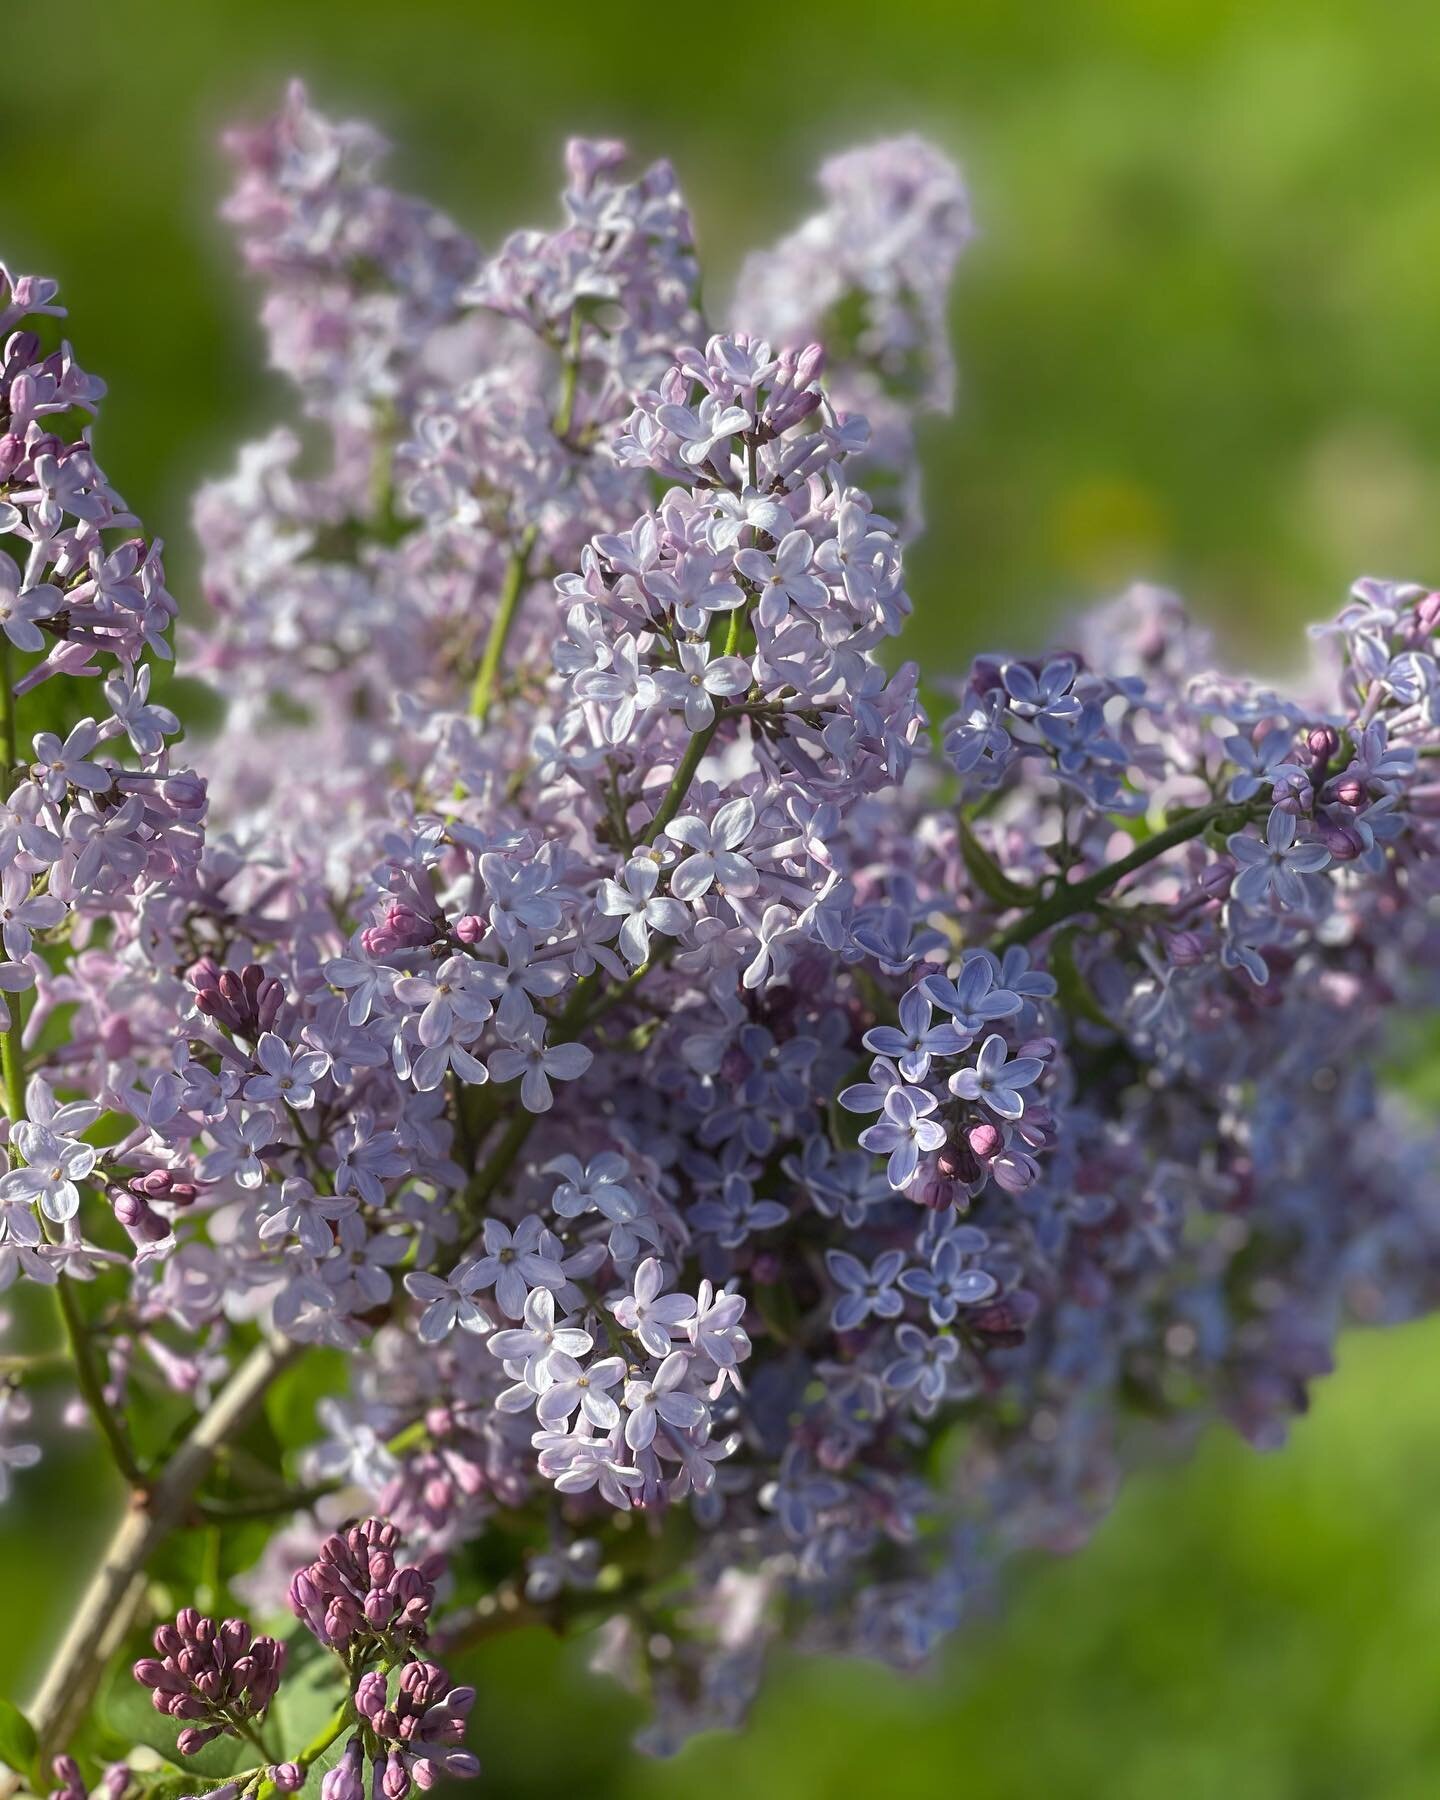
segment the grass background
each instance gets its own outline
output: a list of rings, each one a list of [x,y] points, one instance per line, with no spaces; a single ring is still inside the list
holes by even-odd
[[[959,416],[927,432],[930,532],[913,557],[914,649],[931,666],[957,666],[978,647],[1033,645],[1064,610],[1139,574],[1180,585],[1232,652],[1278,668],[1295,660],[1302,623],[1331,613],[1358,572],[1434,577],[1440,553],[1440,37],[1431,0],[895,0],[711,7],[474,0],[10,0],[0,130],[0,256],[61,277],[81,358],[112,384],[99,444],[120,490],[169,541],[180,594],[193,578],[185,496],[284,400],[263,374],[250,294],[212,217],[225,177],[213,144],[224,122],[268,107],[286,76],[303,72],[327,109],[373,116],[399,142],[395,178],[438,199],[488,241],[513,224],[551,220],[563,134],[611,131],[678,163],[707,251],[714,302],[746,247],[774,239],[809,205],[811,168],[826,150],[897,128],[926,130],[965,162],[982,232],[962,267],[954,320],[963,381]],[[515,1638],[479,1663],[478,1742],[493,1794],[844,1796],[932,1796],[966,1787],[993,1797],[1389,1800],[1440,1790],[1440,1325],[1345,1343],[1340,1369],[1282,1457],[1259,1459],[1217,1433],[1192,1464],[1139,1479],[1086,1555],[1026,1573],[1004,1618],[979,1625],[927,1683],[834,1663],[785,1666],[743,1739],[707,1739],[663,1769],[630,1758],[625,1709],[544,1639]],[[103,1471],[78,1437],[0,1518],[0,1692],[22,1692],[84,1573],[109,1500]]]

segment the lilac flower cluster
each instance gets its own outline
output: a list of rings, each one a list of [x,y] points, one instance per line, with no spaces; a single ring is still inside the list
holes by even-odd
[[[155,1709],[175,1719],[200,1722],[186,1725],[179,1734],[178,1749],[188,1756],[222,1733],[236,1734],[253,1721],[262,1720],[278,1690],[285,1662],[285,1646],[272,1637],[256,1636],[244,1621],[234,1618],[218,1622],[185,1607],[171,1624],[163,1625],[154,1634],[155,1657],[145,1658],[134,1664],[134,1678],[150,1692]]]
[[[853,153],[828,166],[824,212],[744,272],[730,323],[703,318],[691,223],[667,166],[627,179],[617,144],[571,145],[561,226],[514,236],[487,258],[454,225],[381,184],[374,135],[320,118],[296,88],[277,119],[236,139],[241,185],[228,210],[261,282],[272,358],[299,390],[303,422],[250,447],[195,507],[212,622],[189,627],[190,661],[229,705],[200,781],[171,771],[143,660],[173,611],[145,550],[77,438],[41,428],[46,393],[82,409],[98,390],[27,327],[8,340],[0,532],[16,540],[10,695],[108,656],[107,718],[11,748],[0,987],[35,997],[5,1051],[11,1171],[0,1178],[0,1277],[57,1285],[90,1409],[123,1460],[131,1411],[155,1383],[194,1397],[206,1433],[308,1346],[344,1352],[348,1386],[318,1404],[318,1435],[286,1446],[295,1522],[249,1578],[256,1606],[290,1605],[353,1678],[361,1729],[326,1778],[326,1800],[360,1800],[366,1762],[388,1800],[474,1765],[458,1741],[471,1696],[420,1657],[444,1550],[509,1545],[510,1567],[453,1559],[454,1641],[519,1620],[603,1619],[602,1662],[654,1701],[653,1749],[743,1715],[773,1638],[920,1662],[1015,1549],[1081,1542],[1136,1456],[1221,1414],[1262,1444],[1280,1438],[1346,1319],[1399,1319],[1434,1304],[1440,1278],[1432,1144],[1374,1079],[1385,1019],[1434,998],[1440,949],[1440,598],[1425,588],[1361,582],[1293,694],[1213,671],[1208,645],[1170,595],[1142,588],[1072,625],[1056,655],[977,658],[933,744],[913,666],[886,660],[910,610],[898,520],[915,520],[914,416],[949,400],[945,299],[969,215],[957,171],[914,139]],[[54,292],[6,277],[7,330]]]
[[[397,1565],[395,1553],[401,1538],[396,1526],[372,1518],[325,1539],[315,1560],[294,1575],[288,1593],[291,1609],[325,1647],[354,1653],[368,1639],[401,1641],[424,1637],[434,1599],[434,1579],[444,1565],[442,1559],[430,1557],[421,1565]]]

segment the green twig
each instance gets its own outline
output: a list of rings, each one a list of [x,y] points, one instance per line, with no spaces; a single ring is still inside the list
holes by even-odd
[[[1097,901],[1119,882],[1176,847],[1200,835],[1211,824],[1227,816],[1247,818],[1252,812],[1233,803],[1219,802],[1189,812],[1167,828],[1146,839],[1131,852],[1077,882],[1060,887],[1049,899],[1034,907],[992,941],[991,948],[997,952],[1029,941],[1067,919],[1093,909]]]

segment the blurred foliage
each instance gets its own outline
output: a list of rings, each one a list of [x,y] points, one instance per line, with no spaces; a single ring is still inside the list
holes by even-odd
[[[270,107],[281,79],[302,72],[326,109],[376,118],[397,141],[396,180],[438,199],[489,242],[512,225],[553,219],[559,140],[568,131],[614,132],[678,164],[706,245],[716,314],[742,251],[774,239],[811,205],[810,170],[826,150],[893,129],[926,130],[967,165],[982,233],[962,267],[954,319],[963,377],[959,417],[926,432],[931,531],[912,559],[916,652],[952,668],[977,647],[1035,643],[1062,611],[1138,574],[1180,585],[1234,653],[1293,663],[1302,622],[1332,612],[1355,573],[1434,575],[1440,487],[1440,37],[1431,0],[833,0],[822,8],[446,0],[10,0],[0,127],[0,254],[62,278],[81,359],[112,384],[100,441],[108,468],[149,525],[170,537],[177,594],[194,592],[185,496],[288,400],[261,374],[251,295],[212,216],[226,177],[213,145],[223,123]],[[1142,1476],[1086,1554],[1027,1574],[1003,1620],[978,1626],[926,1682],[835,1663],[785,1664],[743,1739],[702,1741],[672,1767],[635,1766],[625,1747],[632,1714],[585,1674],[578,1651],[526,1633],[477,1656],[477,1741],[493,1793],[824,1797],[871,1791],[901,1800],[971,1787],[996,1797],[1407,1800],[1440,1788],[1440,1325],[1346,1342],[1342,1367],[1282,1457],[1261,1459],[1217,1433],[1191,1466]],[[96,1552],[115,1489],[85,1438],[73,1435],[0,1517],[0,1638],[0,1693],[24,1690]],[[1440,1101],[1433,1031],[1418,1093]]]

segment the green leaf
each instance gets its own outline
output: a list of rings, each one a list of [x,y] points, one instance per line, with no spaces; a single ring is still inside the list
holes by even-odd
[[[198,1775],[223,1779],[236,1768],[256,1759],[254,1748],[235,1737],[218,1737],[191,1757],[182,1757],[175,1746],[181,1725],[153,1708],[149,1691],[136,1682],[127,1663],[119,1665],[103,1697],[101,1710],[106,1726],[129,1745],[147,1745],[176,1768]]]
[[[967,871],[981,892],[999,905],[1007,907],[1025,907],[1034,903],[1036,896],[1032,890],[1013,881],[1006,875],[975,835],[966,821],[962,817],[958,823],[962,857]]]
[[[142,1789],[143,1800],[188,1800],[188,1796],[203,1795],[227,1785],[228,1777],[200,1777],[190,1773],[177,1772],[163,1774]]]
[[[1082,1018],[1114,1032],[1115,1026],[1101,1006],[1088,981],[1078,967],[1075,957],[1076,928],[1072,926],[1058,933],[1051,943],[1049,961],[1051,974],[1056,978],[1059,1002],[1072,1017]]]
[[[319,1400],[345,1391],[348,1381],[346,1359],[340,1351],[326,1348],[310,1348],[304,1356],[290,1365],[268,1389],[264,1404],[265,1416],[278,1443],[285,1451],[293,1450],[311,1443],[317,1435],[315,1409]]]
[[[38,1749],[37,1735],[29,1720],[21,1710],[7,1699],[0,1697],[0,1760],[38,1789],[41,1785],[36,1760]]]
[[[347,1696],[348,1685],[343,1668],[333,1653],[321,1652],[302,1664],[287,1660],[286,1675],[276,1702],[276,1729],[268,1737],[289,1756],[298,1755],[329,1723]]]

